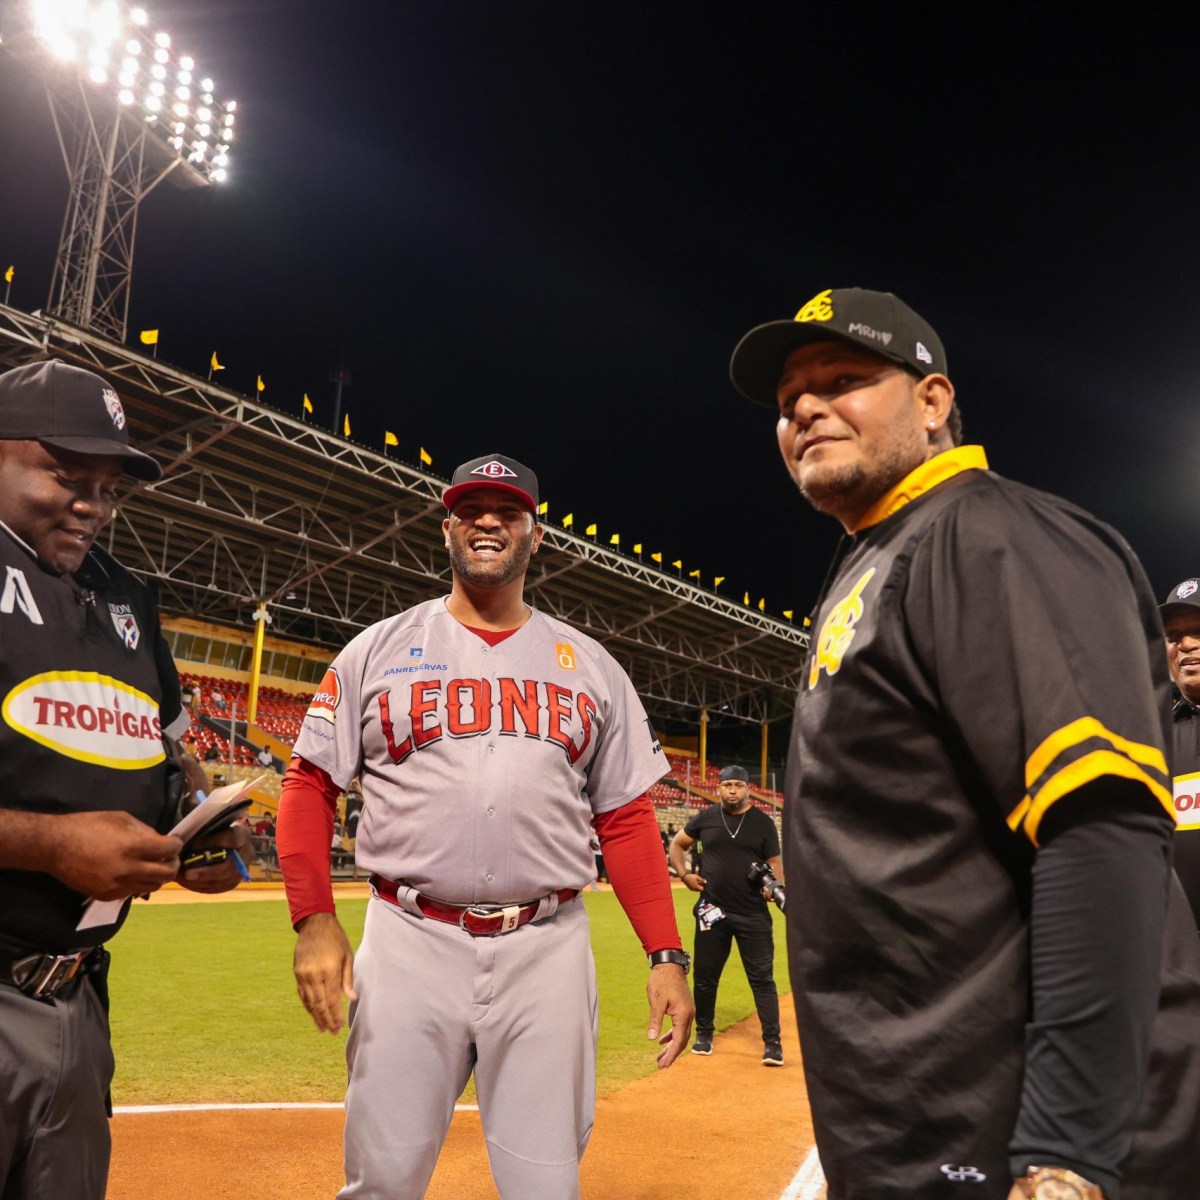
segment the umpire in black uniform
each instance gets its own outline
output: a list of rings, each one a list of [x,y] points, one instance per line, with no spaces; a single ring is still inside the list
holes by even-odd
[[[735,940],[754,996],[764,1044],[763,1065],[783,1066],[777,991],[773,975],[774,953],[772,918],[763,892],[749,878],[754,862],[765,863],[782,883],[783,876],[778,835],[772,819],[750,803],[747,771],[739,766],[727,766],[719,773],[719,803],[698,813],[675,836],[669,850],[671,862],[679,878],[690,890],[702,893],[695,909],[696,921],[693,988],[696,1007],[696,1036],[692,1051],[703,1056],[712,1054],[716,998],[719,981]],[[698,842],[702,845],[704,874],[686,870],[685,856]]]
[[[94,542],[111,518],[122,473],[150,482],[161,475],[156,461],[129,446],[125,414],[117,394],[99,375],[50,360],[0,374],[0,1194],[7,1200],[103,1200],[111,1148],[106,1111],[113,1064],[107,1016],[105,941],[123,924],[130,897],[154,891],[173,878],[196,891],[226,891],[240,878],[233,861],[180,873],[180,839],[164,835],[178,817],[183,784],[172,758],[189,720],[181,710],[179,682],[148,590]],[[232,829],[196,845],[235,849],[249,840]],[[116,904],[85,918],[88,897]]]

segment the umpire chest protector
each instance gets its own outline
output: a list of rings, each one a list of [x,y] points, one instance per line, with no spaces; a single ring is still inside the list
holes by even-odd
[[[45,813],[65,813],[94,810],[125,811],[154,827],[163,815],[166,766],[160,709],[164,698],[157,657],[160,634],[155,608],[145,588],[106,553],[94,547],[75,575],[58,576],[43,570],[29,550],[0,526],[0,795],[4,808]],[[0,938],[46,950],[81,947],[110,937],[116,925],[75,933],[83,897],[45,874],[4,869],[0,874]]]

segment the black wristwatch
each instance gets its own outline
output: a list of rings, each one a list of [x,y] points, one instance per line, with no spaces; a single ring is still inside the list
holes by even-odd
[[[650,953],[647,958],[651,967],[665,963],[671,963],[682,966],[685,974],[689,972],[691,959],[689,954],[685,951],[677,949],[665,949]]]

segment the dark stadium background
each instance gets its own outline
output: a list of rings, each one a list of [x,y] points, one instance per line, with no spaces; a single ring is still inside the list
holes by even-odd
[[[231,183],[199,193],[162,188],[143,206],[130,329],[160,328],[159,357],[203,374],[214,348],[227,368],[221,382],[250,393],[261,373],[267,402],[296,413],[307,390],[323,423],[332,421],[330,369],[342,362],[354,375],[345,400],[354,439],[378,447],[392,429],[408,462],[425,446],[441,474],[482,451],[507,450],[537,467],[553,520],[573,511],[577,531],[586,523],[726,580],[722,592],[801,615],[815,598],[837,531],[797,498],[777,460],[770,415],[739,400],[726,380],[728,352],[750,324],[788,315],[825,286],[862,285],[895,290],[934,321],[946,341],[971,440],[983,441],[998,471],[1062,493],[1116,524],[1136,546],[1159,593],[1200,567],[1197,462],[1200,355],[1193,31],[1172,17],[988,6],[619,3],[596,6],[491,0],[318,4],[310,0],[170,0],[149,10],[241,106]],[[40,86],[0,56],[0,266],[16,265],[12,302],[29,310],[43,305],[67,188]]]

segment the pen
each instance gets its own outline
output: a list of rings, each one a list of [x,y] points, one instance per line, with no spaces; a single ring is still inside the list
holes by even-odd
[[[245,882],[249,882],[251,878],[248,870],[240,854],[235,849],[228,852],[234,863],[241,878]]]

